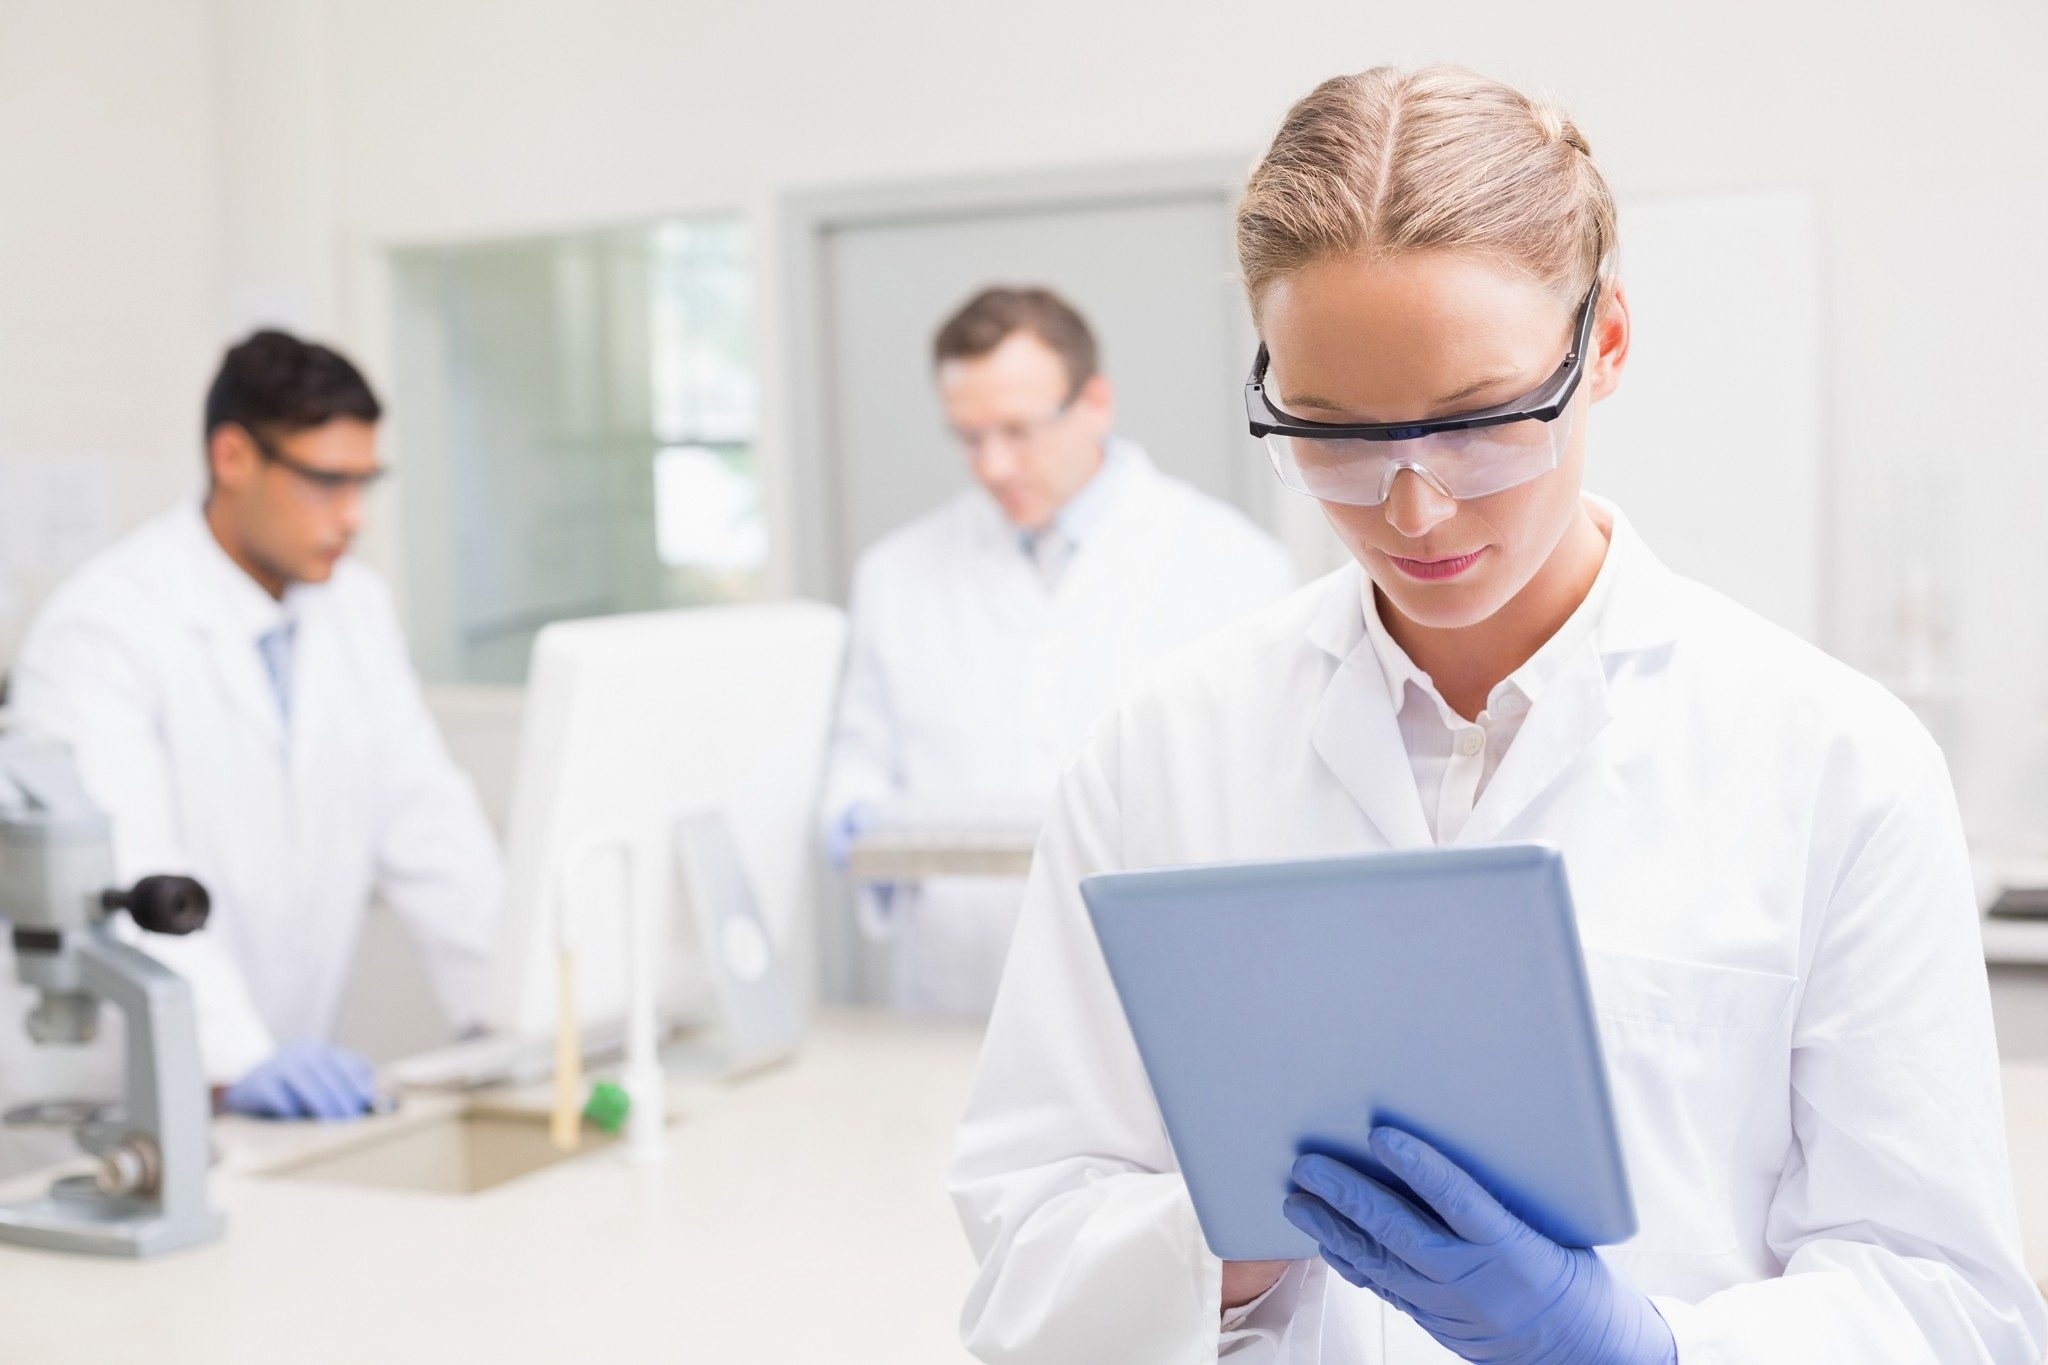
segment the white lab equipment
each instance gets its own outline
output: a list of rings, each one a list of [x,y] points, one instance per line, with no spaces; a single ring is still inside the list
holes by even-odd
[[[1239,512],[1158,471],[1134,443],[1113,441],[1102,476],[1119,481],[1056,584],[1048,588],[993,499],[975,487],[885,538],[861,557],[852,587],[852,632],[822,811],[828,830],[855,807],[1023,811],[1041,819],[1062,766],[1120,690],[1163,655],[1283,595],[1294,582],[1285,551]],[[896,889],[884,913],[865,916],[871,929],[894,937],[892,1003],[910,1012],[971,1015],[987,1010],[1023,887],[1015,877],[934,877]]]
[[[332,1037],[372,896],[391,907],[420,949],[441,1006],[458,1028],[481,1017],[504,880],[497,846],[472,785],[454,764],[426,707],[384,584],[370,568],[345,557],[327,583],[295,585],[273,600],[216,543],[196,499],[144,524],[58,588],[29,629],[11,683],[16,723],[72,745],[87,792],[112,818],[117,879],[170,871],[194,875],[211,891],[216,913],[203,931],[179,939],[150,939],[146,949],[191,982],[199,1010],[202,1054],[211,1082],[232,1083],[291,1039]],[[257,643],[283,621],[295,622],[289,724]]]
[[[1454,844],[1543,838],[1566,854],[1641,1233],[1603,1255],[1657,1302],[1685,1360],[2036,1363],[2048,1341],[2048,1314],[2023,1268],[1976,909],[1959,818],[1940,752],[1905,707],[1876,684],[1656,561],[1618,512],[1594,505],[1611,535],[1611,589],[1593,629],[1547,683]],[[1363,618],[1362,573],[1354,564],[1191,651],[1129,695],[1096,732],[1064,780],[1040,850],[948,1181],[982,1267],[962,1322],[969,1346],[1010,1362],[1243,1360],[1450,1362],[1453,1358],[1404,1315],[1310,1262],[1297,1262],[1239,1323],[1220,1319],[1221,1262],[1207,1251],[1079,893],[1081,877],[1120,868],[1363,852],[1433,843],[1413,771]]]
[[[551,908],[555,955],[555,1100],[550,1129],[557,1148],[572,1149],[578,1144],[583,1104],[583,1057],[577,983],[580,960],[588,950],[580,920],[587,914],[578,891],[590,858],[616,855],[624,877],[620,886],[623,929],[611,949],[623,963],[625,980],[623,1089],[631,1102],[627,1118],[627,1153],[638,1163],[655,1163],[665,1156],[666,1088],[659,1052],[661,1040],[658,999],[663,953],[660,895],[660,829],[621,827],[611,834],[593,833],[574,846],[558,868],[558,886],[542,903]]]
[[[907,798],[876,804],[864,810],[860,830],[849,849],[847,872],[858,881],[885,883],[915,881],[936,876],[1000,877],[1020,878],[1026,875],[1045,811],[1040,803],[940,802]]]
[[[759,1061],[794,1044],[813,875],[816,798],[844,634],[842,613],[821,603],[790,602],[630,615],[550,625],[536,639],[508,839],[512,884],[489,1017],[494,1028],[514,1038],[543,1041],[556,1027],[562,942],[572,949],[575,1010],[586,1031],[625,1025],[631,1115],[653,1106],[630,1082],[650,1087],[656,1036],[677,1023],[714,1022],[728,1066]]]
[[[110,920],[122,909],[143,929],[176,937],[203,927],[210,908],[206,890],[187,877],[146,876],[130,890],[110,887],[113,866],[109,821],[84,792],[64,745],[0,732],[0,920],[11,926],[17,971],[38,992],[37,1004],[23,1022],[34,1041],[63,1048],[91,1040],[97,1033],[103,1002],[114,1004],[126,1018],[126,1062],[120,1103],[71,1102],[9,1110],[4,1119],[68,1127],[99,1164],[95,1173],[65,1175],[40,1197],[0,1205],[0,1241],[100,1255],[149,1256],[206,1242],[219,1234],[223,1219],[208,1201],[209,1116],[190,986],[152,957],[114,936]]]

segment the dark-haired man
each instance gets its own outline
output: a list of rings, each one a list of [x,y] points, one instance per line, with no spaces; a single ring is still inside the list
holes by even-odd
[[[972,297],[939,329],[932,352],[939,397],[976,486],[878,542],[858,561],[852,589],[853,630],[826,787],[827,837],[838,860],[864,824],[889,808],[1036,816],[1049,799],[1060,767],[1134,673],[1164,653],[1281,596],[1293,581],[1281,546],[1234,509],[1157,470],[1136,444],[1113,437],[1114,395],[1087,323],[1067,302],[1043,288],[993,288]],[[891,943],[892,1002],[907,1013],[984,1014],[992,1001],[1022,889],[1015,879],[946,877],[862,891],[862,924]]]
[[[334,350],[264,330],[228,350],[205,402],[206,495],[142,526],[63,583],[31,626],[15,668],[12,697],[20,724],[70,741],[90,792],[111,814],[120,875],[178,871],[196,876],[214,897],[210,924],[189,938],[150,938],[145,945],[192,982],[199,1007],[202,1058],[228,1109],[277,1117],[339,1117],[362,1112],[374,1096],[369,1064],[330,1043],[368,902],[377,895],[400,916],[421,948],[444,1009],[458,1026],[478,1017],[501,894],[501,861],[473,788],[454,766],[422,700],[384,584],[346,554],[362,524],[364,493],[384,472],[377,452],[378,401],[358,370]]]

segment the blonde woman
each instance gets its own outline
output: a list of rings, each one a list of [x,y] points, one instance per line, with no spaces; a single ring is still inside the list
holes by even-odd
[[[1503,84],[1441,66],[1329,80],[1295,105],[1251,179],[1239,215],[1239,259],[1262,346],[1245,402],[1285,484],[1317,500],[1356,563],[1178,657],[1106,718],[1067,773],[1041,846],[958,1148],[951,1188],[982,1266],[962,1323],[969,1346],[992,1362],[1525,1361],[1588,1363],[2040,1362],[2048,1319],[2021,1266],[1983,964],[1958,817],[1941,753],[1907,711],[1873,683],[1658,562],[1621,513],[1580,489],[1595,406],[1620,385],[1631,335],[1610,194],[1583,137],[1559,112]],[[1641,1229],[1631,1242],[1596,1253],[1557,1246],[1516,1221],[1449,1160],[1403,1133],[1376,1132],[1373,1149],[1427,1208],[1333,1160],[1304,1159],[1285,1210],[1322,1248],[1317,1262],[1222,1264],[1206,1249],[1076,887],[1082,876],[1108,869],[1528,838],[1553,840],[1567,854]],[[1743,459],[1740,420],[1728,421],[1727,477],[1770,482]]]

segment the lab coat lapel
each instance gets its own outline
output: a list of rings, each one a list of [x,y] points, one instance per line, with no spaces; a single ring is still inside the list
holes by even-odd
[[[1511,823],[1579,760],[1608,724],[1611,713],[1602,656],[1590,639],[1554,678],[1531,710],[1454,843],[1481,843],[1498,838]]]
[[[1104,596],[1127,595],[1131,584],[1145,581],[1144,551],[1155,542],[1150,529],[1162,513],[1156,490],[1157,473],[1140,451],[1129,450],[1123,483],[1096,525],[1081,538],[1065,571],[1047,593],[1054,604],[1061,608],[1100,601]]]
[[[292,766],[292,785],[301,811],[308,810],[317,783],[332,787],[339,766],[354,766],[358,744],[367,742],[367,737],[350,734],[343,709],[350,691],[362,691],[346,679],[350,659],[333,613],[321,609],[327,600],[322,589],[300,590],[292,691],[292,722],[286,743]]]
[[[1678,635],[1680,608],[1671,591],[1672,575],[1651,553],[1615,506],[1596,497],[1590,498],[1610,525],[1610,555],[1614,559],[1612,589],[1592,636],[1549,685],[1529,713],[1488,786],[1454,843],[1469,844],[1504,838],[1515,819],[1572,770],[1608,726],[1615,706],[1610,680],[1632,668],[1631,656],[1652,660]]]
[[[209,654],[219,683],[228,698],[229,708],[267,743],[283,754],[286,738],[278,703],[264,671],[261,655],[254,640],[216,625],[209,629]]]
[[[993,499],[977,487],[968,493],[960,508],[964,522],[963,533],[981,570],[964,578],[960,586],[974,600],[975,608],[1004,621],[1041,623],[1048,612],[1051,597],[1028,556],[1022,550],[1015,527],[1008,522]]]
[[[175,584],[176,599],[189,625],[204,638],[206,656],[229,711],[254,730],[258,737],[281,754],[285,739],[282,719],[256,642],[258,613],[247,608],[246,595],[261,590],[234,578],[242,573],[217,546],[200,510],[194,506],[181,543],[164,568]]]
[[[1323,580],[1328,595],[1311,626],[1310,639],[1337,662],[1319,701],[1311,726],[1311,743],[1320,757],[1392,848],[1424,847],[1433,844],[1408,755],[1388,695],[1383,674],[1364,631],[1360,576],[1354,565]]]

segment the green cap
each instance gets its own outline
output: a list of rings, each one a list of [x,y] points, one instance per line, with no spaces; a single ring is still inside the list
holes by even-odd
[[[600,1082],[594,1085],[583,1111],[583,1117],[595,1127],[607,1133],[617,1133],[623,1125],[630,1106],[630,1099],[621,1087],[611,1082]]]

